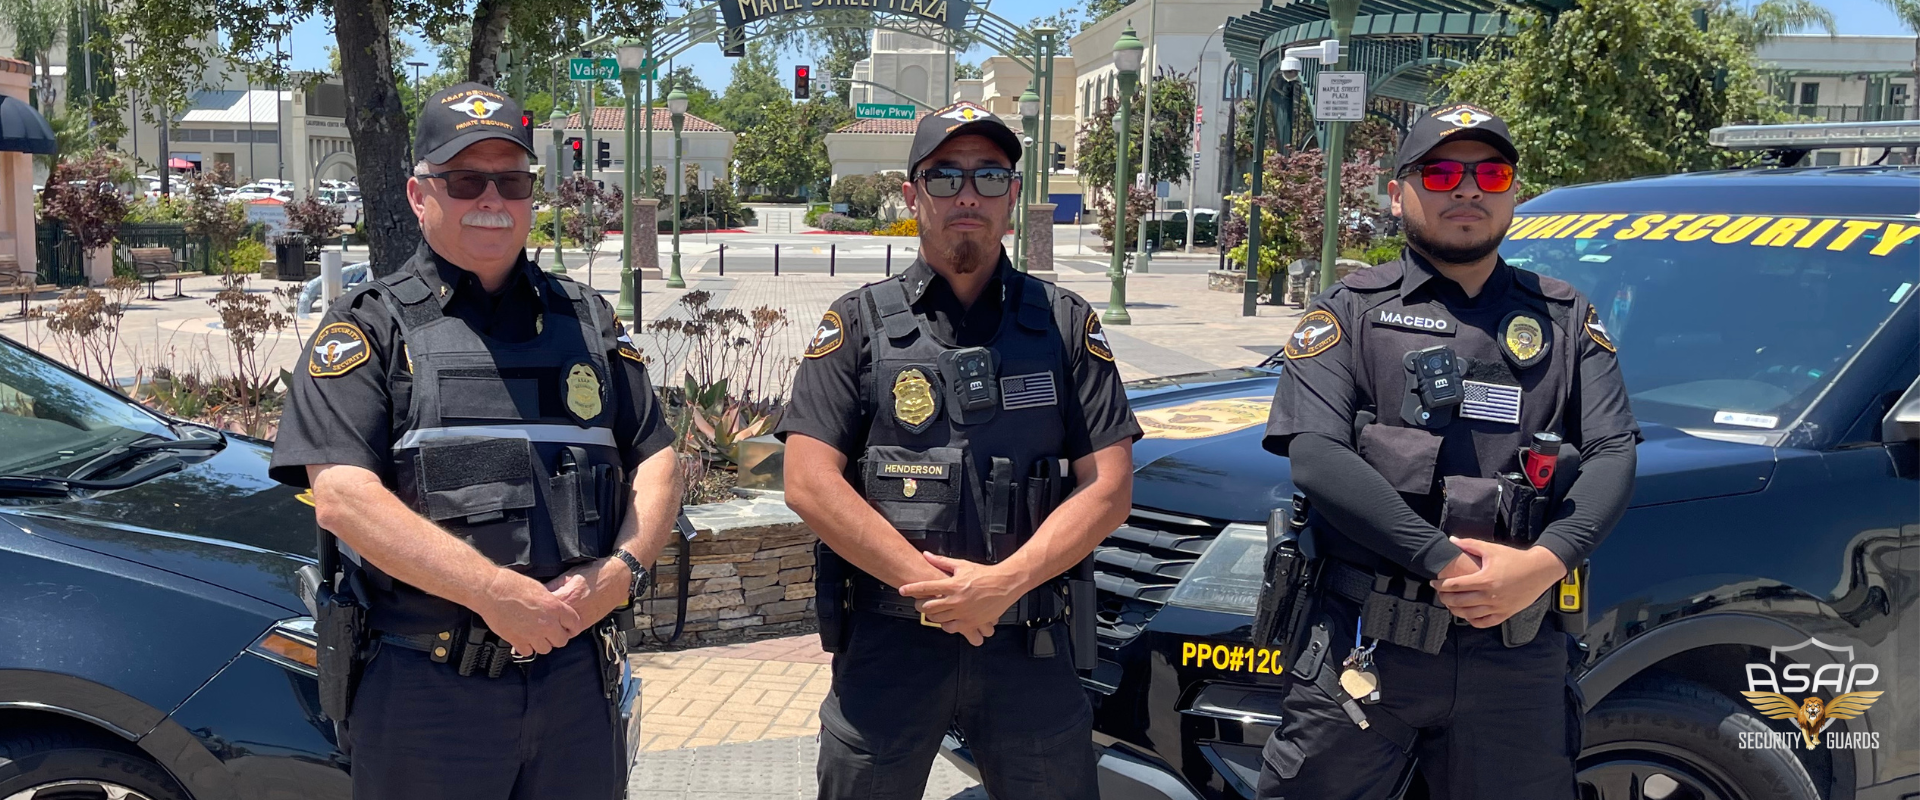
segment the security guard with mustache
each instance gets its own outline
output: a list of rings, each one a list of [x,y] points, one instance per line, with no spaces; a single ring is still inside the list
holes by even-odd
[[[1623,514],[1632,490],[1637,430],[1611,341],[1587,299],[1569,284],[1504,263],[1496,250],[1513,219],[1516,152],[1502,120],[1478,106],[1459,104],[1429,110],[1413,124],[1399,150],[1388,194],[1408,236],[1402,259],[1352,273],[1312,304],[1287,343],[1264,446],[1290,459],[1307,568],[1280,588],[1311,596],[1298,626],[1283,626],[1290,680],[1281,726],[1266,744],[1257,795],[1264,800],[1385,800],[1415,759],[1433,798],[1571,800],[1576,796],[1574,760],[1579,751],[1581,702],[1569,671],[1579,654],[1568,632],[1582,624],[1583,563]]]
[[[681,497],[677,461],[642,359],[605,300],[583,285],[545,272],[525,257],[524,244],[532,219],[532,135],[515,100],[479,83],[465,83],[434,93],[422,106],[414,150],[419,159],[406,190],[425,239],[415,256],[393,273],[362,285],[330,306],[294,379],[270,469],[277,481],[312,489],[325,565],[337,548],[342,569],[318,578],[322,703],[350,757],[354,796],[363,800],[617,798],[625,795],[627,768],[618,700],[624,638],[612,620],[648,586],[648,570],[668,537]]]
[[[1085,300],[1012,267],[1000,242],[1018,198],[1020,143],[1008,126],[976,104],[961,102],[920,119],[902,193],[918,219],[922,254],[903,274],[853,291],[831,305],[805,353],[779,433],[786,443],[787,502],[821,537],[817,582],[823,644],[834,653],[832,688],[820,711],[819,798],[919,799],[944,734],[957,730],[973,754],[989,794],[1004,798],[1093,800],[1097,797],[1089,705],[1074,668],[1094,651],[1091,577],[1074,571],[1130,511],[1132,443],[1139,435],[1105,334]]]

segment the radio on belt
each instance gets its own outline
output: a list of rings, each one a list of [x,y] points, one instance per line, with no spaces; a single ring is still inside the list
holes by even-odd
[[[1443,427],[1451,422],[1454,409],[1462,400],[1459,360],[1448,346],[1441,345],[1408,352],[1404,357],[1403,363],[1409,374],[1409,390],[1403,402],[1402,417],[1411,426],[1426,428]]]

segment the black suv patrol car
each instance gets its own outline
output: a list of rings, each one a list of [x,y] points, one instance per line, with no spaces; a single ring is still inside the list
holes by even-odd
[[[1502,252],[1511,263],[1572,282],[1592,299],[1612,334],[1644,438],[1631,510],[1592,559],[1590,618],[1579,681],[1588,708],[1579,775],[1585,797],[1618,800],[1894,800],[1920,794],[1920,491],[1914,446],[1920,435],[1920,304],[1920,167],[1754,168],[1559,188],[1522,205]],[[1290,503],[1289,464],[1259,446],[1281,357],[1251,368],[1138,381],[1130,393],[1147,437],[1136,446],[1135,512],[1098,550],[1100,661],[1089,679],[1104,800],[1223,800],[1253,796],[1264,742],[1280,719],[1283,658],[1250,642],[1270,509]],[[1920,140],[1920,124],[1755,127],[1716,131],[1728,146],[1804,148]],[[1784,695],[1796,706],[1856,691],[1882,693],[1857,716],[1836,704],[1805,738],[1793,721],[1771,719],[1747,691]],[[950,739],[947,754],[965,768],[964,743]]]

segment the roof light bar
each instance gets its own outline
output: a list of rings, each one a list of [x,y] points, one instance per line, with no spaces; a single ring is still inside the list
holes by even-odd
[[[1724,126],[1712,129],[1708,136],[1712,145],[1734,150],[1762,150],[1787,148],[1799,150],[1851,147],[1903,147],[1920,146],[1920,121],[1893,120],[1870,122]]]

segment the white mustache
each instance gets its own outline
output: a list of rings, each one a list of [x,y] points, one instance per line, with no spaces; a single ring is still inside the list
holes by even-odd
[[[483,228],[512,228],[515,220],[506,212],[475,209],[465,214],[461,220],[463,226]]]

